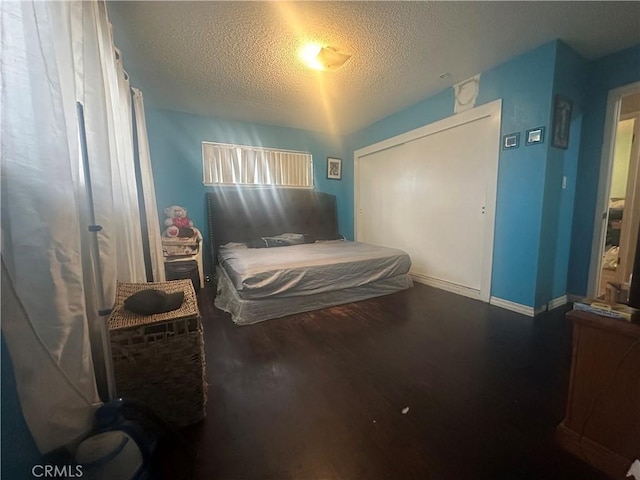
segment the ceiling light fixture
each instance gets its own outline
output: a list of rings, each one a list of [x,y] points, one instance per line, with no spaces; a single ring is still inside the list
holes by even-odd
[[[336,70],[343,66],[351,57],[351,55],[346,53],[338,52],[337,50],[330,47],[323,47],[317,55],[316,60],[323,66],[325,70]]]
[[[302,48],[300,55],[304,62],[311,68],[318,70],[335,71],[344,65],[351,57],[352,55],[337,51],[335,48],[329,47],[323,47],[317,44],[310,44]]]

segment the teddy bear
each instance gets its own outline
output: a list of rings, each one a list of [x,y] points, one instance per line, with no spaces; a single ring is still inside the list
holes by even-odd
[[[188,217],[186,208],[174,205],[164,209],[164,213],[167,218],[165,219],[164,224],[167,227],[163,235],[170,238],[181,237],[190,237],[194,236],[193,223]]]

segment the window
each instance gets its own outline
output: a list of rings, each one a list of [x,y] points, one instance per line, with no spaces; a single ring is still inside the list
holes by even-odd
[[[307,152],[288,151],[265,148],[208,142],[203,142],[203,184],[208,185],[264,185],[309,188],[313,188],[313,172],[312,155]]]

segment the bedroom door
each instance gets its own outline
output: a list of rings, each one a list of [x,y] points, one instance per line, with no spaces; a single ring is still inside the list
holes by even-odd
[[[408,252],[412,260],[411,274],[415,280],[488,302],[490,297],[491,270],[498,157],[500,141],[500,121],[501,103],[499,100],[356,151],[356,176],[356,240],[365,242],[400,248]]]
[[[610,91],[608,97],[600,169],[600,178],[594,224],[594,228],[587,295],[595,298],[605,294],[607,282],[629,283],[629,277],[632,272],[635,253],[635,244],[640,223],[640,155],[637,137],[640,121],[640,81]]]

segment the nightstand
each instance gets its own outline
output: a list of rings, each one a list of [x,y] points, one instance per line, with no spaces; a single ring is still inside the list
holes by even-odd
[[[192,237],[177,237],[173,238],[163,237],[162,240],[165,269],[167,280],[191,279],[197,292],[202,287],[204,287],[204,279],[202,253],[202,236],[200,232],[197,228],[193,228],[195,235]]]

